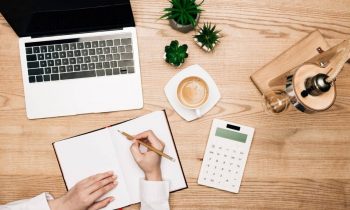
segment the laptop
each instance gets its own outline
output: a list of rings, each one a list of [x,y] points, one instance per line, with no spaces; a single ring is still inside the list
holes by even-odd
[[[143,101],[137,37],[132,10],[129,0],[10,0],[8,1],[0,1],[0,11],[19,37],[19,44],[27,117],[30,119],[43,118],[90,113],[108,112],[122,110],[139,109],[143,107]]]

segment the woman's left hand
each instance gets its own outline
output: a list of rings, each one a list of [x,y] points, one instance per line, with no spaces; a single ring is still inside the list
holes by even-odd
[[[53,210],[97,210],[103,208],[115,199],[112,197],[108,197],[100,201],[96,202],[96,200],[117,186],[116,176],[111,172],[106,172],[89,177],[79,182],[63,196],[57,199],[51,200],[49,202],[50,209]]]

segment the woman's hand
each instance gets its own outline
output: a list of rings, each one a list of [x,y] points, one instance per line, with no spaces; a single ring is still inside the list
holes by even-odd
[[[102,208],[106,206],[115,199],[112,197],[108,197],[100,201],[96,202],[96,200],[117,186],[116,176],[111,172],[106,172],[89,177],[79,182],[63,196],[57,199],[49,201],[49,205],[51,210],[97,210]]]
[[[153,181],[162,181],[161,169],[160,168],[161,156],[160,156],[156,153],[150,150],[144,153],[140,153],[139,147],[140,145],[138,141],[143,141],[151,145],[157,149],[163,151],[164,147],[165,146],[163,142],[157,138],[153,132],[149,130],[141,133],[135,136],[134,139],[133,143],[130,148],[132,154],[135,160],[141,169],[144,171],[146,180]]]

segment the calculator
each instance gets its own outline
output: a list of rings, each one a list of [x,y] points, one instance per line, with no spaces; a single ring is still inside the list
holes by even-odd
[[[254,128],[249,127],[221,120],[213,119],[212,125],[203,160],[198,179],[198,184],[231,192],[238,193],[239,191],[242,178],[247,159],[254,133]]]

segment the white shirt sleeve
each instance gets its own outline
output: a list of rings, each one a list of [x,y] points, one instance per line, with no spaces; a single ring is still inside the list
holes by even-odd
[[[140,180],[140,186],[141,210],[170,210],[169,203],[169,182],[167,181],[152,181]]]
[[[48,200],[50,200],[54,198],[48,193],[43,193],[31,199],[21,200],[17,201],[3,205],[0,205],[0,210],[50,210],[48,203]]]
[[[140,180],[140,186],[141,210],[170,210],[169,203],[169,181],[152,181]],[[0,210],[50,210],[48,203],[48,200],[52,200],[54,198],[48,193],[43,193],[33,198],[14,202],[4,205],[0,205]]]

